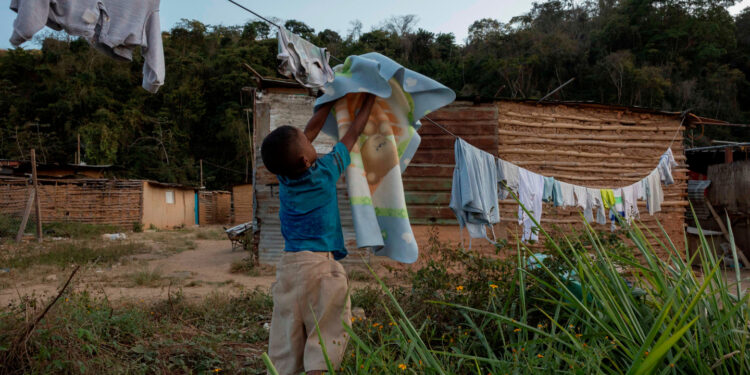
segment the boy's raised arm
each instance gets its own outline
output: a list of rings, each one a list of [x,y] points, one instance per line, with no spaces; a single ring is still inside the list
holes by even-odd
[[[325,123],[326,119],[336,101],[332,101],[325,104],[318,109],[313,115],[308,122],[305,128],[304,133],[307,139],[311,142],[317,137]]]
[[[371,110],[375,102],[376,96],[368,93],[365,99],[363,104],[345,135],[340,140],[347,148],[350,152],[357,139],[364,129],[370,115]]]

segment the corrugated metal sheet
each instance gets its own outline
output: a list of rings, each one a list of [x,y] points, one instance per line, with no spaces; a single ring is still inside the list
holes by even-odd
[[[313,111],[314,98],[305,94],[293,94],[288,92],[276,92],[269,90],[256,94],[254,116],[254,144],[256,157],[254,161],[254,199],[255,203],[254,216],[259,231],[258,252],[260,262],[266,264],[276,264],[283,253],[284,240],[281,234],[279,218],[278,182],[275,176],[264,168],[260,154],[260,146],[265,135],[280,126],[289,125],[304,129]],[[345,242],[350,254],[343,263],[361,262],[362,256],[369,260],[369,252],[357,250],[346,186],[341,180],[337,186],[339,205]],[[321,133],[313,144],[318,152],[322,154],[330,152],[337,140],[332,137]]]

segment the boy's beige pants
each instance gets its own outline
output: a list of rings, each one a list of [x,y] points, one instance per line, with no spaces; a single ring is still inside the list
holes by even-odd
[[[271,288],[273,299],[273,310],[269,342],[269,356],[279,374],[284,375],[317,370],[327,370],[316,327],[316,318],[328,357],[335,369],[338,369],[342,361],[348,340],[348,336],[343,327],[342,322],[351,323],[351,311],[346,272],[340,263],[334,260],[331,252],[303,252],[285,252],[277,266],[276,281]]]

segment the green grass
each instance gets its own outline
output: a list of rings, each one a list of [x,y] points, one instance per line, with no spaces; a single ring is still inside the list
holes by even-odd
[[[537,269],[528,269],[527,260],[535,254],[523,243],[497,250],[514,252],[516,256],[507,261],[487,259],[476,253],[456,249],[414,274],[411,288],[390,288],[378,278],[380,290],[370,289],[353,295],[353,302],[368,309],[369,321],[344,322],[351,336],[351,346],[339,374],[393,373],[444,374],[530,374],[542,373],[583,374],[666,374],[747,373],[750,369],[750,357],[744,354],[748,348],[750,313],[749,296],[738,287],[739,275],[727,282],[719,271],[722,265],[701,234],[700,249],[677,249],[671,241],[662,241],[636,224],[623,228],[632,243],[629,252],[623,252],[624,243],[608,240],[588,227],[581,236],[553,238],[544,232],[552,258]],[[580,281],[582,288],[580,296],[571,286],[570,280]],[[577,277],[565,278],[563,271],[574,271]],[[702,266],[695,271],[690,264],[697,259]],[[629,280],[621,275],[623,268],[629,271]],[[649,239],[659,241],[657,246],[650,245]],[[663,259],[655,254],[668,254]]]
[[[270,320],[271,298],[261,291],[249,291],[235,297],[212,295],[197,303],[186,301],[180,293],[171,294],[167,300],[151,303],[136,303],[113,307],[107,299],[94,296],[86,292],[65,295],[40,323],[26,346],[29,356],[20,361],[8,361],[4,356],[20,349],[9,345],[24,323],[25,316],[42,305],[28,300],[0,311],[0,373],[23,374],[140,374],[163,373],[207,374],[221,368],[221,373],[265,374],[265,368],[260,357],[269,334],[262,324]]]
[[[163,279],[163,272],[158,268],[151,269],[143,269],[128,275],[128,278],[132,281],[134,285],[139,286],[158,286],[162,283]]]
[[[62,237],[74,239],[91,239],[96,238],[106,233],[111,233],[124,232],[123,228],[114,225],[104,224],[92,224],[73,222],[53,222],[51,223],[44,223],[42,226],[44,236],[55,237]],[[21,219],[18,217],[0,214],[0,237],[10,239],[15,237],[20,226]],[[33,218],[28,221],[25,233],[30,234],[36,233],[36,223]]]
[[[91,262],[95,262],[103,264],[111,264],[126,256],[150,251],[150,247],[144,244],[128,241],[60,241],[58,242],[47,242],[42,245],[33,243],[15,248],[12,252],[0,254],[0,262],[10,268],[17,269],[26,269],[35,265],[43,265],[65,267],[71,264],[85,264]]]

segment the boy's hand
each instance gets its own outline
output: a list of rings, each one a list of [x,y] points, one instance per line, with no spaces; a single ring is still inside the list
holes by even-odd
[[[376,99],[375,95],[366,92],[363,104],[349,128],[346,134],[340,140],[347,148],[350,151],[361,133],[364,129],[367,122]]]

